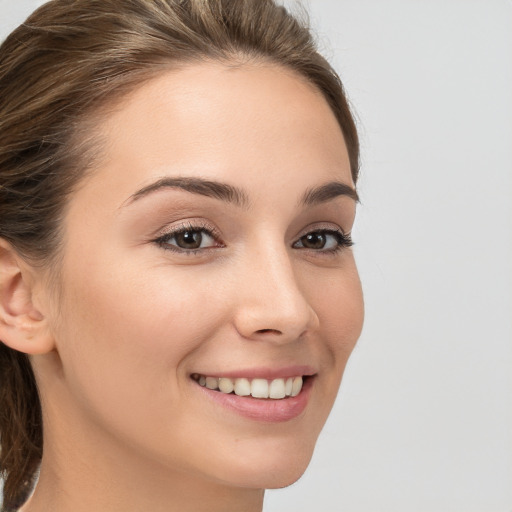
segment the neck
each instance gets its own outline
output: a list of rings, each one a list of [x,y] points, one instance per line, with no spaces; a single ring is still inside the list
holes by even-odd
[[[133,512],[210,512],[262,512],[264,491],[232,487],[185,474],[173,473],[169,471],[149,471],[141,466],[106,465],[101,455],[94,464],[80,463],[73,457],[68,458],[69,464],[56,464],[47,458],[43,460],[40,477],[33,496],[22,509],[22,512],[41,512],[51,510],[55,512],[66,512],[70,510],[77,512],[125,512],[129,510]]]
[[[240,512],[262,512],[264,491],[260,489],[253,489],[231,486],[195,472],[176,471],[172,468],[143,456],[135,451],[128,453],[122,443],[112,438],[106,439],[92,428],[81,429],[79,423],[64,425],[58,421],[60,428],[54,422],[44,440],[44,452],[39,480],[33,495],[20,512],[67,512],[71,510],[75,512],[127,512],[148,512]]]

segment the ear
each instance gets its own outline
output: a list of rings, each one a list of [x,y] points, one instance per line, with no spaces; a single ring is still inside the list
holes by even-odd
[[[49,330],[47,320],[34,304],[35,270],[27,263],[21,257],[8,242],[0,238],[0,340],[7,346],[15,350],[28,354],[44,354],[54,349],[54,342]]]

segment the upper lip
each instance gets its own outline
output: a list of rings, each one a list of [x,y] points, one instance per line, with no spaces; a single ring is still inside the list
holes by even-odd
[[[251,379],[260,378],[270,380],[278,378],[284,378],[300,376],[311,376],[317,373],[314,368],[308,365],[294,365],[292,366],[288,366],[276,368],[262,367],[257,367],[228,371],[221,370],[219,371],[198,371],[193,373],[206,376],[232,378],[244,378]]]

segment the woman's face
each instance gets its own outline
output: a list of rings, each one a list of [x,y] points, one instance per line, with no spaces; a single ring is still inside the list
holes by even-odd
[[[359,335],[363,317],[362,291],[349,241],[355,213],[355,201],[347,151],[340,128],[322,95],[293,73],[272,65],[231,66],[206,62],[167,73],[139,88],[99,129],[105,137],[106,158],[72,196],[64,221],[64,248],[60,276],[61,294],[45,312],[55,341],[57,368],[42,375],[42,396],[48,420],[59,433],[61,446],[67,439],[77,453],[94,445],[97,462],[115,453],[133,461],[236,486],[260,488],[284,487],[298,478],[308,464],[316,440],[335,399],[345,365]],[[258,398],[248,395],[265,396],[267,385],[274,398]],[[299,393],[301,376],[305,384]]]

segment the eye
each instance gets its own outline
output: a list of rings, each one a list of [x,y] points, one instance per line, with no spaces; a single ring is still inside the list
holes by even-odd
[[[335,252],[345,247],[349,247],[353,245],[350,235],[336,230],[319,229],[308,233],[302,236],[293,246],[295,248],[327,252]]]
[[[182,226],[157,238],[155,242],[165,249],[185,253],[193,253],[206,249],[223,246],[218,242],[218,238],[211,230],[204,227],[194,226]]]

